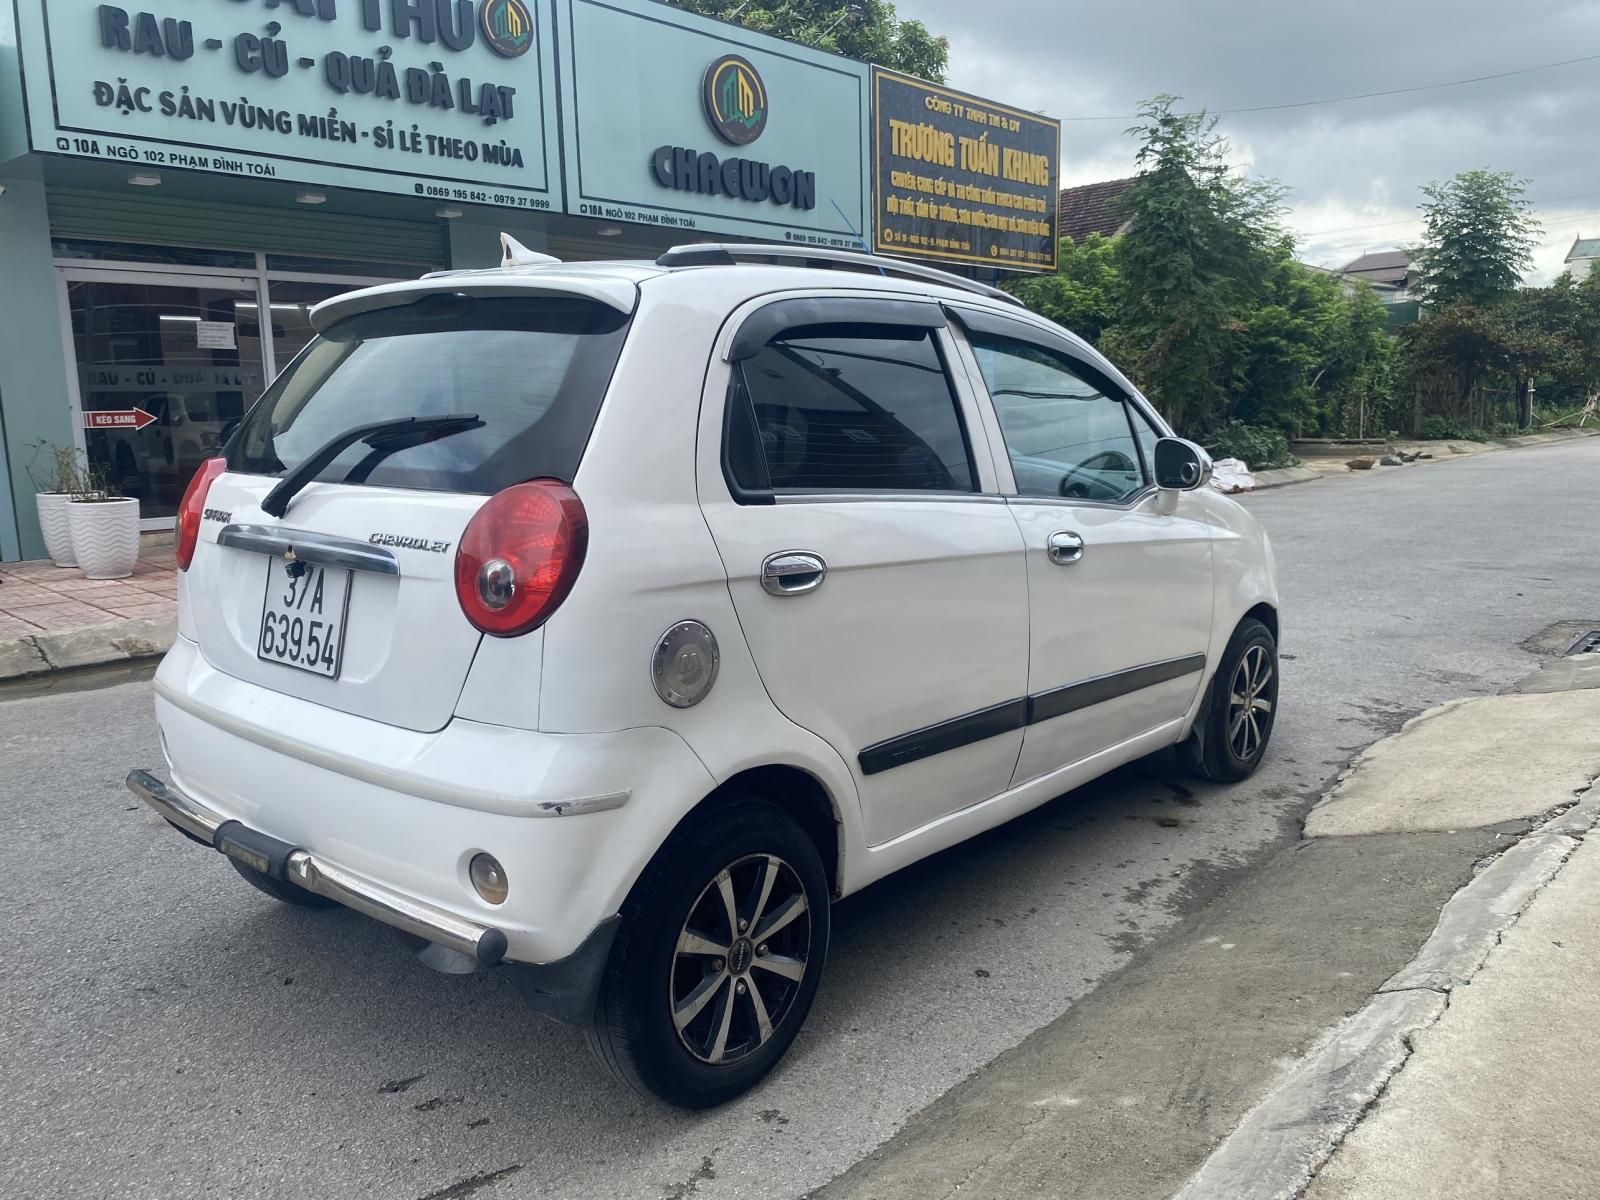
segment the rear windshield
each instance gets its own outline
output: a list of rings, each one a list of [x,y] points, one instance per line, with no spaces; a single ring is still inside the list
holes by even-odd
[[[572,482],[619,353],[629,319],[602,304],[573,297],[484,298],[437,292],[411,304],[354,315],[334,324],[279,375],[227,444],[229,470],[277,477],[294,468],[335,437],[359,426],[402,417],[476,416],[481,424],[414,444],[400,439],[350,445],[316,477],[324,481],[488,494],[532,478],[551,477]]]

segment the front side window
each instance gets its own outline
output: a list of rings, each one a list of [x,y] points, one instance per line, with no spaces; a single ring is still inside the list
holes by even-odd
[[[895,326],[817,325],[785,331],[736,367],[729,399],[728,464],[733,483],[751,491],[974,491],[975,475],[957,404],[931,329]]]
[[[1163,436],[1154,426],[1145,414],[1130,404],[1129,413],[1143,456],[1143,465],[1148,476],[1153,478],[1154,466],[1154,450],[1156,442]]]
[[[1118,503],[1142,491],[1147,481],[1125,399],[1092,380],[1066,357],[1032,343],[974,331],[971,336],[972,347],[1001,425],[1019,494]]]

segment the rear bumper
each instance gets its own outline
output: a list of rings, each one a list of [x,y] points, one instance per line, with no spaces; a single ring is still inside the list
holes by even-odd
[[[353,909],[411,935],[442,945],[475,961],[480,966],[496,965],[505,957],[508,943],[505,933],[494,926],[472,922],[447,911],[410,898],[296,847],[286,856],[282,879]],[[127,786],[159,814],[194,839],[217,849],[217,830],[228,823],[227,819],[143,770],[133,770],[126,779]]]
[[[216,830],[231,820],[271,841],[298,873],[288,880],[435,943],[480,959],[486,929],[504,935],[503,959],[544,969],[575,956],[620,909],[635,880],[678,820],[715,785],[682,737],[662,728],[641,728],[594,734],[551,734],[456,719],[431,734],[401,729],[288,696],[224,674],[207,663],[194,642],[180,636],[155,677],[155,708],[172,780],[158,792],[139,774],[140,795],[176,827],[207,846],[217,846]],[[488,904],[471,885],[469,863],[480,851],[494,855],[505,869],[510,891],[503,904]]]

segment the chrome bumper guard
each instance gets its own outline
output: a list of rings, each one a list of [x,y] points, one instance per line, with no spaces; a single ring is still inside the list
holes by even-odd
[[[468,956],[482,966],[495,965],[505,957],[507,938],[500,929],[471,922],[449,912],[409,898],[315,856],[297,847],[286,858],[284,872],[286,881],[337,902],[402,931]],[[216,849],[216,833],[227,820],[144,770],[133,770],[126,778],[127,787],[170,823],[194,839]]]

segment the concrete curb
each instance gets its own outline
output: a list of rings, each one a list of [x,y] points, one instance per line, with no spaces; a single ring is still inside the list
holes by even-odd
[[[1298,466],[1287,468],[1262,470],[1253,473],[1256,483],[1256,491],[1316,480],[1322,478],[1322,473],[1308,467]]]
[[[1275,1088],[1248,1114],[1174,1197],[1178,1200],[1292,1200],[1300,1195],[1410,1056],[1413,1035],[1440,1020],[1454,988],[1469,983],[1506,931],[1557,873],[1600,818],[1600,788],[1590,786],[1577,803],[1511,847],[1449,900],[1433,933],[1412,961],[1388,980],[1371,1000],[1292,1066]]]
[[[16,639],[0,640],[0,681],[22,679],[64,670],[158,657],[170,648],[177,634],[176,615],[168,618],[129,619],[57,633],[43,633]]]
[[[1431,991],[1412,991],[1379,995],[1304,1058],[1219,1147],[1172,1200],[1294,1200],[1410,1055],[1409,1034],[1436,1022],[1448,1006],[1447,996]]]
[[[1583,428],[1557,432],[1491,439],[1487,442],[1405,441],[1394,443],[1395,447],[1411,450],[1427,450],[1435,456],[1426,462],[1431,464],[1506,449],[1517,449],[1553,444],[1585,437],[1600,436],[1600,429]],[[1357,472],[1346,472],[1342,475],[1336,469],[1320,470],[1305,466],[1253,471],[1256,482],[1255,492],[1330,477],[1346,477]],[[1402,468],[1375,466],[1372,471],[1358,473],[1365,475],[1376,475]],[[1329,462],[1342,461],[1333,456],[1320,461]],[[1407,466],[1425,465],[1418,461]]]
[[[1540,833],[1528,836],[1508,849],[1446,903],[1434,932],[1411,962],[1378,989],[1380,994],[1419,990],[1445,993],[1467,982],[1481,967],[1505,930],[1514,923],[1536,894],[1554,877],[1581,839],[1563,834]]]

